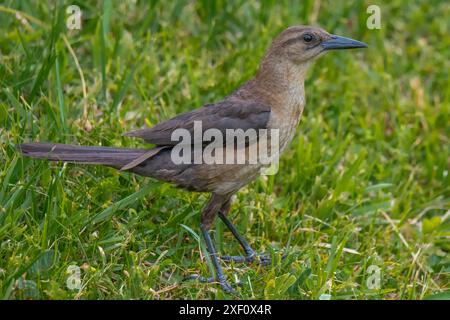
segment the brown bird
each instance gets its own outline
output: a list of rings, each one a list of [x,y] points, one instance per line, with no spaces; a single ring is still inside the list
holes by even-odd
[[[209,129],[214,129],[225,136],[230,129],[245,131],[252,129],[258,132],[256,140],[246,139],[243,148],[248,153],[252,144],[261,142],[262,136],[261,129],[276,130],[278,144],[275,153],[281,154],[293,137],[305,104],[304,82],[307,70],[313,61],[329,50],[359,48],[368,47],[365,43],[351,39],[330,34],[319,28],[307,26],[294,26],[288,28],[276,37],[263,59],[255,76],[223,100],[177,116],[153,127],[124,134],[133,137],[138,137],[157,146],[150,149],[133,149],[87,146],[78,146],[48,143],[26,143],[18,146],[19,150],[26,156],[57,161],[88,164],[100,164],[169,182],[187,190],[211,193],[211,198],[202,211],[200,227],[215,269],[216,279],[227,293],[233,290],[223,274],[209,230],[218,215],[238,241],[245,252],[245,256],[222,256],[222,261],[251,262],[257,259],[263,264],[269,262],[268,258],[256,254],[227,217],[230,208],[232,195],[244,186],[259,176],[262,168],[266,166],[260,162],[250,163],[247,159],[244,163],[228,162],[224,164],[199,162],[177,163],[173,157],[179,141],[172,138],[176,129],[185,129],[185,132],[195,135],[196,122],[202,125],[201,131],[202,135]],[[231,150],[238,150],[233,143],[230,150],[228,141],[223,144],[226,155]],[[207,145],[201,140],[200,151],[206,151]],[[198,146],[196,138],[186,144]],[[275,135],[270,134],[268,140],[272,141]],[[193,156],[195,151],[187,149]]]

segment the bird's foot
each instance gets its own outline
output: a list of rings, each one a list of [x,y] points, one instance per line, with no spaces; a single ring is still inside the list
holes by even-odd
[[[235,293],[235,291],[230,283],[224,278],[219,279],[217,280],[213,277],[204,277],[197,274],[193,274],[188,276],[181,281],[183,282],[192,280],[196,280],[202,283],[214,283],[218,282],[221,286],[223,291],[226,293]]]
[[[272,263],[272,259],[270,255],[261,254],[257,255],[257,254],[253,252],[244,256],[228,256],[228,255],[219,257],[224,261],[226,262],[245,263],[253,263],[256,259],[259,264],[263,266],[267,266],[271,264]],[[282,254],[284,255],[280,258],[283,259],[286,257],[286,254]]]
[[[190,280],[196,280],[202,283],[211,283],[215,281],[216,280],[212,277],[207,278],[199,275],[197,274],[193,274],[183,278],[184,279],[180,282],[192,281]]]
[[[221,281],[219,281],[220,285],[221,285],[222,289],[225,293],[234,293],[236,292],[233,288],[230,283],[229,283],[224,279]]]

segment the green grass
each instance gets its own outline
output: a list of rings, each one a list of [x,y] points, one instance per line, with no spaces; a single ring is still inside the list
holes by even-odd
[[[367,8],[373,1],[321,1],[319,7],[312,1],[170,1],[112,1],[79,3],[84,15],[81,31],[66,30],[66,2],[54,7],[39,1],[7,0],[0,7],[0,297],[6,299],[215,299],[219,298],[332,299],[414,299],[450,297],[449,139],[450,71],[449,5],[447,1],[376,1],[382,12],[382,30],[366,29]],[[129,147],[143,146],[139,141],[120,136],[123,132],[157,123],[180,113],[221,99],[253,75],[272,38],[285,27],[297,24],[316,24],[331,32],[368,42],[369,50],[330,53],[315,64],[306,83],[307,105],[296,137],[282,158],[278,175],[261,178],[240,191],[232,208],[231,217],[255,249],[273,254],[274,261],[271,267],[227,265],[225,271],[231,281],[242,281],[237,296],[225,296],[216,286],[190,282],[176,286],[182,278],[192,273],[209,274],[198,235],[199,213],[208,195],[185,192],[156,181],[98,166],[78,166],[21,158],[14,145],[28,140]],[[214,233],[219,251],[236,255],[240,248],[219,221]],[[69,265],[81,267],[82,290],[71,290],[66,287]],[[366,284],[371,264],[380,268],[381,280],[379,289],[370,289]],[[288,258],[280,260],[280,249],[287,246]]]

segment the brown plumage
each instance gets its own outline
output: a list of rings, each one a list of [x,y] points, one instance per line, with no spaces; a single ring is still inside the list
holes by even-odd
[[[322,29],[305,26],[295,26],[287,29],[276,37],[262,61],[256,76],[221,101],[186,113],[150,128],[126,133],[126,136],[142,138],[147,142],[157,145],[152,149],[125,149],[102,147],[87,147],[56,144],[26,143],[18,146],[19,150],[26,156],[57,161],[92,164],[101,164],[172,183],[179,187],[195,191],[212,193],[210,200],[203,210],[201,217],[201,228],[216,271],[217,279],[225,291],[230,291],[231,287],[226,281],[216,256],[216,252],[208,231],[217,215],[221,218],[242,246],[247,255],[240,257],[221,257],[225,261],[250,262],[255,259],[255,253],[226,217],[230,207],[232,195],[249,182],[257,178],[263,165],[246,163],[242,164],[176,164],[172,161],[171,152],[177,142],[172,141],[171,137],[174,130],[182,128],[192,133],[194,129],[194,121],[201,121],[203,132],[208,129],[216,129],[224,135],[227,129],[277,129],[279,133],[279,153],[284,150],[293,137],[305,104],[304,81],[308,68],[313,61],[330,49],[364,48],[365,44],[351,39],[331,35]],[[260,257],[260,263],[267,262],[267,258]],[[249,148],[252,142],[248,142],[245,148]]]

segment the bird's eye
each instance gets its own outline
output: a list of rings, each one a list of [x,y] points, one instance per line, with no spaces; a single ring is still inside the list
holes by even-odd
[[[306,34],[303,36],[303,40],[306,42],[310,42],[312,41],[314,37],[310,34]]]

